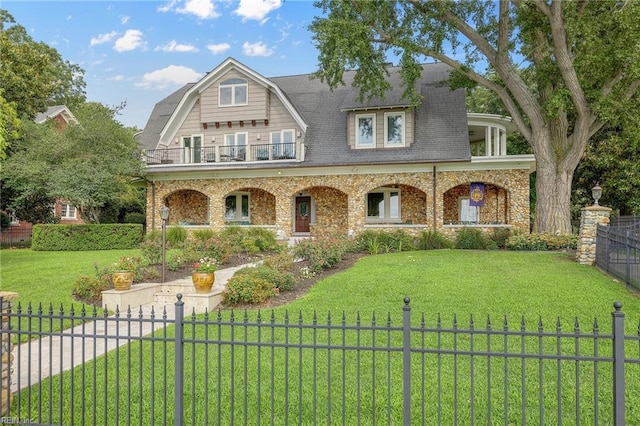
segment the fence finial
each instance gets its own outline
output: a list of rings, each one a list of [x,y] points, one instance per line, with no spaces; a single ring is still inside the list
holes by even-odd
[[[622,306],[621,302],[617,301],[615,301],[613,305],[616,311],[619,312],[621,310]]]

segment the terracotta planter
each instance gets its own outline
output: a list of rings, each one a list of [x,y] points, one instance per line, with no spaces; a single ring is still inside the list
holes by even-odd
[[[210,293],[212,287],[214,283],[215,277],[214,273],[192,272],[192,281],[194,285],[196,293]]]
[[[113,286],[115,290],[126,290],[130,289],[133,282],[133,271],[112,271],[112,280]]]

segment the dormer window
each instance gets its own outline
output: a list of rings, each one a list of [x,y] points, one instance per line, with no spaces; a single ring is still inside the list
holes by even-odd
[[[358,114],[355,116],[356,124],[356,148],[375,148],[376,134],[375,130],[376,126],[376,118],[375,114]]]
[[[246,105],[248,104],[248,81],[240,78],[230,78],[219,83],[219,107],[239,106]]]
[[[405,136],[404,119],[405,115],[404,112],[393,112],[391,113],[385,113],[384,116],[385,121],[384,124],[384,133],[385,137],[384,142],[384,147],[401,147],[405,145]]]

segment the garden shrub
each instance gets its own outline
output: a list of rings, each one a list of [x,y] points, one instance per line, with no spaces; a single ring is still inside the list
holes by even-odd
[[[410,250],[414,250],[416,246],[415,239],[404,230],[399,229],[390,232],[379,230],[368,230],[358,234],[356,241],[356,245],[361,251],[365,251],[371,254],[377,254],[381,252],[397,252]]]
[[[495,243],[496,249],[505,249],[507,245],[507,242],[511,235],[512,234],[511,229],[507,228],[494,228],[489,236],[489,240]]]
[[[247,274],[240,274],[232,276],[228,281],[226,287],[222,294],[223,303],[227,305],[244,304],[254,304],[261,303],[274,296],[278,293],[278,289],[272,284],[265,279]]]
[[[224,239],[228,241],[232,248],[232,253],[246,253],[252,255],[262,252],[271,251],[277,249],[278,245],[276,241],[275,234],[270,230],[258,227],[249,227],[245,228],[238,226],[230,226],[221,231],[220,235]]]
[[[139,246],[142,253],[142,257],[147,264],[153,265],[160,264],[162,259],[162,245],[161,241],[153,238],[146,238]]]
[[[266,266],[282,272],[290,271],[293,267],[294,261],[293,255],[288,251],[284,251],[265,257],[262,264]]]
[[[138,212],[130,212],[125,214],[124,219],[124,223],[133,223],[140,224],[144,225],[146,222],[146,218],[145,214]]]
[[[561,234],[557,235],[549,234],[535,234],[517,234],[510,237],[507,242],[506,247],[511,250],[518,250],[541,251],[554,250],[575,249],[577,248],[578,236],[571,234]]]
[[[261,265],[263,266],[249,267],[242,268],[233,275],[248,275],[266,280],[267,281],[276,287],[281,291],[288,291],[293,289],[296,283],[294,275],[290,272],[280,271],[267,266]]]
[[[437,231],[433,230],[423,230],[418,239],[417,248],[421,250],[426,250],[449,249],[453,247],[452,242],[445,236]]]
[[[175,226],[173,227],[167,228],[166,233],[166,242],[172,247],[180,247],[184,243],[187,238],[188,234],[187,230],[183,227],[179,226]]]
[[[124,249],[136,248],[142,240],[143,232],[143,226],[139,224],[95,224],[73,225],[47,224],[37,224],[33,226],[32,243],[32,249],[36,251],[78,251]]]
[[[352,250],[353,243],[345,237],[329,237],[320,239],[308,239],[300,241],[293,247],[293,253],[295,257],[309,261],[309,267],[313,272],[317,272],[323,269],[329,269],[336,264],[342,261],[344,254]]]
[[[212,229],[196,229],[191,232],[191,237],[196,240],[202,241],[206,241],[213,237],[214,237],[215,233]]]
[[[460,249],[474,249],[478,250],[487,248],[487,242],[482,232],[478,229],[465,227],[458,231],[455,242],[455,248]]]
[[[91,277],[87,275],[82,275],[77,278],[73,285],[72,295],[75,299],[88,304],[96,305],[100,303],[102,299],[102,291],[108,290],[113,288],[110,279],[110,275],[111,271],[107,267],[99,268],[97,264],[94,264],[95,272],[95,276]]]

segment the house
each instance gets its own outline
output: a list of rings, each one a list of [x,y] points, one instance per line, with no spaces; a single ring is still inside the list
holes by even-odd
[[[392,89],[384,98],[359,103],[357,90],[351,85],[355,73],[347,72],[344,77],[346,85],[331,91],[325,84],[307,74],[268,78],[230,57],[197,82],[186,85],[156,104],[139,139],[147,166],[144,178],[147,189],[147,228],[160,228],[159,208],[164,204],[170,208],[169,225],[218,229],[231,225],[271,228],[281,238],[335,234],[351,235],[369,229],[404,229],[414,233],[430,228],[451,235],[465,225],[488,230],[501,226],[529,232],[529,175],[536,169],[533,155],[509,155],[507,135],[515,129],[508,118],[484,114],[467,114],[463,90],[450,90],[445,82],[451,69],[443,63],[425,64],[418,84],[424,102],[416,109],[402,99],[398,67],[388,68]]]
[[[63,105],[49,106],[46,111],[37,115],[34,120],[36,124],[42,124],[51,120],[60,132],[70,123],[78,124],[77,119],[67,107]],[[32,224],[19,218],[12,212],[8,212],[10,219],[10,227],[2,232],[2,243],[13,242],[26,242],[30,241],[31,235]],[[80,224],[84,223],[75,207],[64,200],[56,200],[56,203],[52,207],[55,216],[59,218],[61,224]]]

